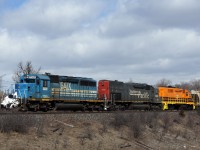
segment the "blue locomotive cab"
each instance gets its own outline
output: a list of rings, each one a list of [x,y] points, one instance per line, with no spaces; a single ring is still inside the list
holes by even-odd
[[[15,86],[16,91],[19,98],[22,99],[39,99],[37,100],[44,98],[50,98],[50,79],[49,77],[45,75],[35,74],[28,74],[26,75],[22,75],[20,79],[20,83],[16,83]]]

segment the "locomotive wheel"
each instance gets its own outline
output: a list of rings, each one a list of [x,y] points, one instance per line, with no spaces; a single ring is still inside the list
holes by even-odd
[[[103,110],[102,106],[99,106],[98,111],[103,111]]]
[[[49,111],[48,110],[47,106],[45,106],[43,110],[45,112]]]
[[[87,107],[85,106],[83,106],[82,110],[84,113],[87,109]]]
[[[38,108],[36,106],[33,111],[36,112],[38,111]]]
[[[182,104],[179,108],[180,112],[182,110],[187,110],[187,107],[183,105]]]

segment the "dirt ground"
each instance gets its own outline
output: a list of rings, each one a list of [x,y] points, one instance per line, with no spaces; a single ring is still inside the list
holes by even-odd
[[[55,115],[21,115],[1,116],[0,126],[1,128],[0,139],[0,150],[39,150],[37,149],[45,150],[52,150],[56,149],[65,150],[115,150],[146,150],[150,149],[157,150],[177,150],[181,149],[192,150],[196,150],[200,149],[200,116],[195,112],[190,113],[184,112],[168,112],[164,113],[152,112],[148,112],[144,113],[131,113],[101,114],[103,115],[97,114]]]

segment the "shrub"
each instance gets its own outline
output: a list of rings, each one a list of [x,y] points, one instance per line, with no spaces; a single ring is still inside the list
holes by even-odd
[[[0,131],[3,133],[17,132],[20,133],[27,133],[29,128],[34,126],[35,124],[35,118],[28,116],[14,115],[8,114],[10,115],[1,116],[0,119]]]
[[[185,117],[185,113],[183,109],[182,108],[179,112],[179,114],[181,117]]]
[[[124,114],[120,113],[116,113],[114,116],[114,120],[110,123],[117,129],[118,129],[124,125],[127,125],[127,122],[131,122],[130,121],[129,115]]]
[[[169,131],[168,130],[171,125],[171,121],[169,113],[165,112],[167,113],[163,113],[162,115],[162,119],[163,125],[162,126],[165,131]]]
[[[129,125],[130,131],[131,129],[130,136],[135,138],[139,138],[139,135],[140,137],[143,131],[143,128],[145,124],[144,125],[144,120],[142,119],[140,115],[136,114],[132,114],[131,117],[132,118],[130,124]]]

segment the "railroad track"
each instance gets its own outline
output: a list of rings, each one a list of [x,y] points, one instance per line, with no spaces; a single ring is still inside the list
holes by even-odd
[[[100,114],[113,113],[111,114],[118,113],[124,114],[127,113],[157,113],[155,112],[160,113],[178,113],[181,111],[164,111],[160,110],[154,111],[145,111],[133,110],[117,111],[76,111],[60,110],[59,111],[51,110],[46,112],[42,111],[36,111],[38,112],[30,111],[20,111],[17,109],[5,110],[7,109],[0,109],[0,115],[13,114],[11,115],[26,114],[93,114],[97,113]],[[196,113],[196,111],[192,110],[190,111],[188,110],[183,112],[188,113]]]

